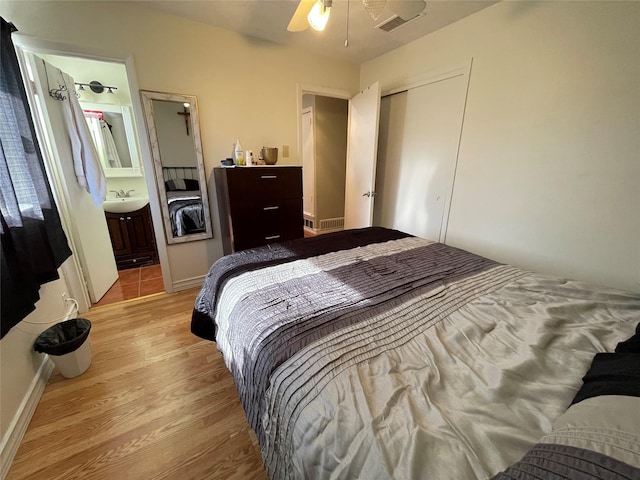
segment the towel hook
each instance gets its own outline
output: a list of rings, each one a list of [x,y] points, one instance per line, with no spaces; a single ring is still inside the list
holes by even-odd
[[[63,93],[68,91],[66,85],[58,84],[58,89],[51,88],[48,75],[48,71],[46,63],[44,60],[42,60],[45,71],[45,75],[47,83],[47,87],[49,90],[49,95],[56,100],[60,101],[64,101],[67,97]]]

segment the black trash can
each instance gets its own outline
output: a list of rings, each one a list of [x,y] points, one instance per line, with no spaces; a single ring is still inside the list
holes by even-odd
[[[49,354],[55,365],[63,376],[67,378],[73,378],[85,372],[91,364],[91,353],[89,337],[91,326],[90,320],[81,318],[74,318],[54,325],[43,332],[38,336],[34,344],[34,351]]]

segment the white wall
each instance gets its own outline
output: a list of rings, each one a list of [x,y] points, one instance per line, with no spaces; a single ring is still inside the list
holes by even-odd
[[[446,243],[536,271],[547,272],[640,292],[640,23],[640,2],[526,2],[501,2],[397,50],[361,65],[361,88],[379,79],[383,90],[425,73],[474,58]]]
[[[239,137],[244,148],[258,152],[262,146],[290,145],[291,157],[279,159],[282,164],[301,164],[294,147],[297,141],[297,84],[323,85],[329,88],[357,92],[360,67],[325,57],[243,36],[229,31],[182,19],[136,5],[106,2],[36,2],[4,1],[0,6],[0,15],[16,25],[20,32],[44,39],[79,45],[110,58],[126,58],[133,54],[140,89],[195,95],[198,99],[204,157],[214,229],[214,239],[167,246],[170,268],[175,287],[191,286],[205,275],[208,268],[222,253],[212,169],[230,154],[233,142]]]

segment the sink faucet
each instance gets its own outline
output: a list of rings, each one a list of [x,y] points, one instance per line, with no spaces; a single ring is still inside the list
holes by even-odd
[[[136,190],[128,190],[126,193],[124,190],[120,189],[119,191],[113,190],[111,190],[109,191],[115,193],[116,198],[127,198],[131,196],[130,194]]]

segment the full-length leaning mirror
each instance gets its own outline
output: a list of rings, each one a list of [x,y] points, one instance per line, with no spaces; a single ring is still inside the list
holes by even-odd
[[[171,244],[212,238],[212,231],[198,117],[197,100],[195,96],[146,91],[141,91],[143,105],[153,159],[167,242]]]

